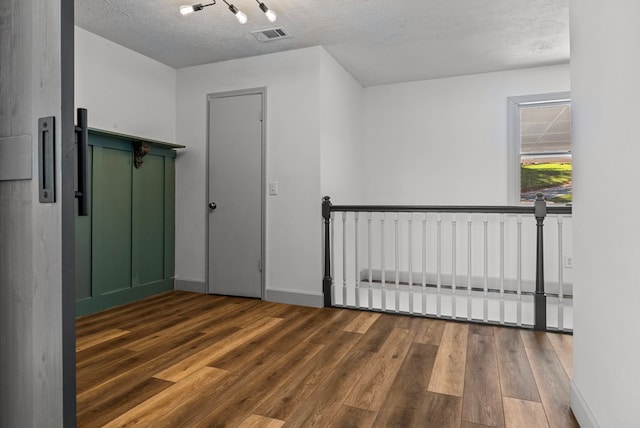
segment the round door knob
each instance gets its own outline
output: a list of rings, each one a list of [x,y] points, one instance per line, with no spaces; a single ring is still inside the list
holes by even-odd
[[[208,203],[210,204],[208,205],[211,210],[213,210],[217,208],[217,204],[214,202],[210,202],[212,203]]]

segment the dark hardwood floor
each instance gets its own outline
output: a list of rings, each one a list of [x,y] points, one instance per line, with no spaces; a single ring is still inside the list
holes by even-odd
[[[236,298],[173,292],[77,319],[77,382],[78,426],[83,427],[113,426],[186,427],[572,427],[578,426],[569,408],[569,380],[572,375],[572,336],[386,314],[326,308],[317,309]]]

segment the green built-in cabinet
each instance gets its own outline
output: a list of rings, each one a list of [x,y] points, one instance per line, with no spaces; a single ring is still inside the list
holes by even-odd
[[[90,211],[89,216],[76,216],[76,312],[77,316],[99,311],[173,289],[174,259],[175,149],[183,146],[98,130],[90,130],[87,162]]]

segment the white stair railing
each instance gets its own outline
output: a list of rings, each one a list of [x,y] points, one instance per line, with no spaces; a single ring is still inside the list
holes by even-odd
[[[456,206],[363,206],[333,205],[326,197],[322,206],[325,228],[325,273],[323,283],[326,305],[504,325],[567,331],[572,329],[572,283],[571,266],[565,266],[565,256],[570,257],[571,207],[544,206],[544,216],[536,220],[534,207]],[[544,250],[541,260],[535,259],[543,237],[537,236],[536,229],[546,218],[547,224],[543,234],[551,244]],[[542,291],[536,289],[536,283],[545,278]]]

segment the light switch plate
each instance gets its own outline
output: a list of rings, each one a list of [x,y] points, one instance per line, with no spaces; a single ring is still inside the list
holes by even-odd
[[[269,195],[273,196],[278,194],[278,182],[274,181],[270,181],[272,182],[269,182]]]

